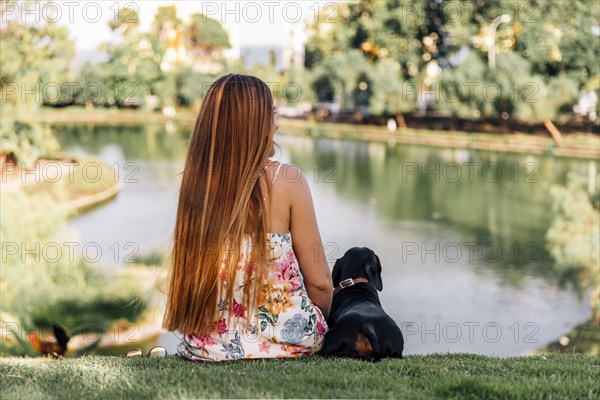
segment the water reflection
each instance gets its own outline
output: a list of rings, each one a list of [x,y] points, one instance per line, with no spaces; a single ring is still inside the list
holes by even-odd
[[[369,246],[379,254],[383,266],[384,290],[381,295],[383,306],[405,331],[407,338],[407,354],[456,351],[501,355],[512,355],[534,350],[559,336],[587,318],[590,314],[588,303],[569,286],[561,287],[551,259],[545,249],[544,236],[552,218],[548,188],[552,184],[565,184],[568,171],[588,172],[590,163],[574,160],[483,152],[281,136],[279,140],[282,161],[297,163],[309,180],[330,266],[351,246]],[[168,133],[158,126],[103,127],[65,126],[59,129],[59,138],[65,151],[99,156],[118,167],[123,174],[133,171],[127,163],[134,163],[137,169],[115,201],[73,220],[71,226],[78,231],[83,242],[96,241],[102,248],[134,242],[142,254],[169,246],[174,221],[179,178],[186,151],[187,133],[183,130]],[[103,262],[119,266],[125,263],[108,250]],[[169,333],[159,342],[174,351],[175,340]]]

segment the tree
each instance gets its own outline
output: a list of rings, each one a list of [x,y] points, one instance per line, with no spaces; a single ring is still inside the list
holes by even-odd
[[[101,105],[121,107],[137,107],[143,105],[147,96],[151,95],[160,97],[161,106],[192,105],[202,96],[204,83],[213,78],[214,74],[222,69],[218,63],[222,51],[230,46],[228,35],[220,23],[201,14],[193,14],[187,23],[178,18],[176,5],[158,8],[150,30],[146,32],[140,32],[137,14],[126,8],[119,10],[117,20],[110,23],[111,29],[119,36],[119,40],[102,45],[101,50],[108,55],[108,61],[94,65],[86,65],[82,70],[80,76],[83,86],[90,85],[97,87],[101,95],[93,101]],[[80,102],[86,101],[82,93]]]
[[[420,79],[419,73],[426,61],[443,56],[446,48],[444,42],[445,35],[439,24],[430,14],[420,12],[423,2],[416,0],[407,1],[393,0],[384,2],[372,0],[366,0],[342,6],[341,13],[342,22],[328,27],[325,18],[312,28],[312,34],[306,46],[306,67],[314,72],[313,87],[318,91],[332,80],[342,88],[343,105],[358,105],[357,100],[364,102],[364,96],[368,96],[371,113],[395,114],[414,110],[416,105],[414,95],[407,95],[406,87],[417,87]],[[349,71],[345,77],[340,76],[341,65]],[[358,98],[347,93],[362,93]],[[407,9],[415,12],[407,13]]]
[[[560,114],[570,112],[580,90],[592,87],[600,75],[600,41],[592,29],[600,19],[600,5],[591,6],[587,0],[494,0],[460,3],[443,0],[391,0],[387,1],[363,0],[358,2],[341,6],[338,23],[328,23],[323,17],[311,27],[312,34],[306,45],[306,67],[312,72],[312,85],[322,87],[338,79],[337,70],[344,68],[356,69],[356,65],[344,64],[332,65],[336,55],[358,51],[368,65],[360,67],[371,80],[370,111],[376,114],[414,111],[421,102],[423,92],[432,91],[433,108],[463,117],[496,116],[538,120],[555,117]],[[500,24],[495,32],[496,68],[488,66],[488,55],[491,37],[488,31],[494,19],[503,14],[511,15],[511,21]],[[478,83],[480,88],[493,86],[502,90],[490,100],[488,92],[451,92],[472,83]],[[357,90],[358,81],[337,83],[353,92]],[[354,106],[353,98],[343,97],[346,106]],[[458,13],[450,11],[458,6]],[[349,58],[337,57],[338,61]]]
[[[223,27],[221,23],[202,14],[198,13],[191,16],[190,21],[187,27],[188,47],[191,49],[196,49],[211,54],[216,51],[220,51],[231,47],[229,36]]]
[[[499,101],[487,104],[493,107],[483,107],[482,115],[491,116],[507,115],[527,120],[555,119],[559,114],[570,112],[580,89],[600,73],[597,61],[600,51],[600,42],[591,30],[600,17],[600,7],[590,7],[589,2],[582,0],[566,2],[558,0],[495,0],[493,1],[469,3],[473,9],[444,25],[450,36],[449,53],[455,53],[468,42],[472,48],[471,55],[459,65],[444,71],[443,80],[447,83],[479,82],[497,85],[503,88]],[[497,67],[493,69],[487,68],[489,39],[487,31],[493,19],[501,13],[511,16],[511,22],[498,25],[496,35]],[[441,104],[442,109],[450,110],[462,108],[461,116],[478,113],[479,109],[477,98],[462,96],[459,100],[461,104]],[[506,85],[508,78],[512,87]],[[469,80],[461,80],[460,75]]]
[[[130,32],[134,32],[138,29],[139,25],[139,13],[136,9],[124,8],[120,8],[117,13],[116,19],[114,19],[109,22],[109,26],[113,32],[122,29],[124,36],[128,36]]]
[[[56,87],[62,92],[64,82],[68,81],[69,66],[74,52],[73,42],[68,38],[68,29],[49,22],[37,24],[23,24],[18,15],[7,15],[3,0],[0,6],[0,17],[7,22],[0,25],[0,34],[2,38],[0,43],[0,91],[3,101],[0,111],[0,133],[2,138],[0,152],[3,158],[12,159],[30,165],[40,157],[58,150],[58,143],[49,128],[41,123],[38,119],[40,109],[43,104],[54,102],[49,97],[56,94]]]

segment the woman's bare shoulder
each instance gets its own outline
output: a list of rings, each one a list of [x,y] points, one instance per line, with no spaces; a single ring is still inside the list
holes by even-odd
[[[278,180],[285,193],[286,202],[290,207],[292,211],[296,210],[295,214],[309,212],[312,208],[312,194],[307,177],[298,165],[290,164],[283,164],[280,172],[281,176]]]
[[[280,181],[287,191],[305,192],[308,188],[306,176],[303,173],[302,169],[297,165],[290,163],[281,163],[279,175],[276,181]]]

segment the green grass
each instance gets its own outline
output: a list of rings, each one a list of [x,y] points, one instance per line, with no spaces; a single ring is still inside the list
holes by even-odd
[[[72,178],[68,183],[67,187],[72,197],[76,197],[93,194],[109,189],[119,181],[119,174],[110,165],[99,159],[87,157],[78,157],[77,164],[73,167],[72,174]]]
[[[394,398],[423,399],[600,399],[600,358],[571,354],[521,357],[500,359],[476,355],[452,354],[445,355],[410,356],[403,360],[386,360],[374,363],[343,359],[327,360],[319,357],[291,360],[252,360],[218,363],[196,363],[171,356],[159,359],[90,356],[60,360],[16,358],[0,358],[0,399],[77,398],[133,399],[138,398]]]

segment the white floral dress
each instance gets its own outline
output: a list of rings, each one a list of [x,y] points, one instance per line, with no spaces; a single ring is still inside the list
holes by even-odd
[[[269,275],[268,290],[261,293],[258,297],[256,308],[250,312],[241,302],[242,296],[241,287],[252,273],[254,266],[246,260],[244,251],[237,268],[236,286],[231,304],[221,297],[217,306],[220,311],[225,311],[225,317],[215,322],[215,330],[210,335],[199,337],[193,334],[185,335],[177,349],[178,354],[185,358],[196,361],[218,361],[259,358],[285,358],[311,355],[320,350],[328,327],[320,309],[312,303],[307,294],[300,269],[292,247],[290,234],[270,234],[271,255],[274,260]],[[228,315],[235,323],[228,326]]]

